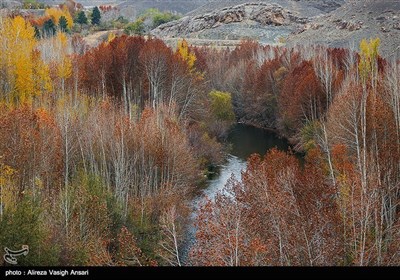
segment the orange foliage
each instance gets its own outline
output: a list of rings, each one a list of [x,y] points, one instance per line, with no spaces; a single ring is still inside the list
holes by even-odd
[[[18,184],[21,191],[34,185],[35,180],[40,179],[46,191],[51,192],[57,190],[54,188],[61,178],[62,165],[61,148],[61,138],[56,124],[54,119],[48,112],[43,109],[36,110],[27,106],[16,108],[2,112],[0,120],[0,155],[3,155],[4,162],[18,171],[17,176]]]
[[[321,86],[315,74],[312,64],[308,61],[304,61],[290,72],[286,78],[278,102],[280,111],[282,115],[281,126],[286,132],[288,136],[299,130],[306,121],[310,121],[317,120],[325,111],[325,96],[322,91]]]
[[[325,179],[317,167],[307,164],[303,172],[294,156],[273,149],[262,159],[257,155],[252,155],[248,161],[247,169],[242,175],[242,184],[231,179],[224,190],[216,197],[215,202],[209,201],[201,208],[197,222],[197,243],[192,253],[195,264],[202,265],[317,265],[337,264],[340,259],[341,247],[340,229],[338,225],[338,217],[335,203],[332,199],[333,190],[325,184]]]

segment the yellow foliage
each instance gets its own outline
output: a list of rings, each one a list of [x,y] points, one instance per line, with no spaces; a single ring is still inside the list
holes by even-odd
[[[66,49],[68,45],[68,40],[67,36],[63,33],[58,33],[56,37],[56,39],[60,44],[60,46],[63,52],[66,52]]]
[[[65,6],[63,10],[63,14],[65,17],[67,21],[67,25],[70,30],[73,27],[74,23],[73,19],[67,7]]]
[[[107,42],[109,43],[113,41],[116,37],[115,33],[112,32],[108,34],[108,37]]]
[[[35,66],[32,59],[32,55],[36,45],[36,41],[34,37],[34,28],[25,19],[20,16],[18,16],[12,19],[7,17],[3,22],[0,31],[0,67],[7,69],[8,76],[7,78],[10,85],[10,96],[13,101],[24,103],[27,102],[31,102],[31,99],[34,94],[34,72],[33,70]]]
[[[364,79],[366,79],[369,74],[374,71],[376,67],[376,63],[375,63],[378,56],[378,50],[380,43],[380,39],[378,38],[374,38],[376,39],[370,39],[369,42],[365,39],[363,39],[360,43],[360,61],[358,66],[359,68],[360,76]]]
[[[65,17],[67,21],[67,25],[70,30],[73,26],[73,19],[66,6],[65,8],[64,6],[63,10],[62,10],[58,8],[49,8],[45,10],[45,15],[51,17],[56,25],[60,24],[59,23],[60,18],[63,16]]]
[[[0,163],[0,185],[5,185],[16,172],[16,170],[7,165]]]
[[[63,33],[58,33],[55,39],[56,39],[56,45],[60,46],[59,53],[59,57],[56,62],[57,64],[57,76],[62,79],[64,80],[72,75],[72,63],[70,58],[68,54],[68,37]]]
[[[58,65],[57,69],[58,77],[65,79],[71,76],[72,72],[72,63],[70,58],[66,56],[62,59],[62,60]]]
[[[52,90],[52,82],[50,76],[49,66],[43,61],[41,53],[38,49],[38,43],[35,38],[34,28],[23,18],[18,16],[14,18],[7,18],[0,22],[0,67],[6,74],[4,77],[3,83],[7,84],[4,101],[10,103],[31,103],[34,97]]]
[[[52,81],[50,77],[50,73],[49,66],[46,64],[44,62],[41,58],[39,52],[36,52],[33,56],[33,62],[35,66],[34,68],[35,84],[35,93],[40,93],[51,92],[52,88]]]
[[[193,70],[194,64],[197,58],[196,57],[194,53],[190,52],[187,41],[183,39],[178,41],[177,52],[180,56],[187,64],[189,69],[192,70]]]
[[[58,8],[49,8],[45,10],[45,15],[52,18],[55,24],[57,25],[59,24],[59,20],[60,18],[63,14],[62,10]]]
[[[5,210],[9,209],[11,207],[15,204],[17,193],[17,191],[12,184],[12,180],[13,176],[16,172],[17,171],[1,162],[0,163],[0,206],[1,208],[3,204]]]

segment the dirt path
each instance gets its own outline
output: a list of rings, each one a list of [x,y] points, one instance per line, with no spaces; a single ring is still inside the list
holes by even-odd
[[[95,47],[107,39],[110,33],[118,34],[122,34],[124,30],[120,29],[114,29],[116,30],[112,30],[98,31],[85,37],[84,36],[84,41],[91,47]]]

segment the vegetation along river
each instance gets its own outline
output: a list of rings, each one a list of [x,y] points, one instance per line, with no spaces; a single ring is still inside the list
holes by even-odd
[[[246,161],[249,156],[254,153],[265,155],[268,150],[275,147],[284,151],[288,150],[289,146],[288,142],[284,139],[280,139],[275,133],[256,127],[243,124],[237,124],[231,129],[227,140],[231,147],[230,151],[224,164],[218,167],[218,173],[215,174],[212,179],[208,180],[208,185],[203,191],[193,202],[193,212],[191,218],[191,224],[187,232],[186,240],[181,249],[181,259],[183,264],[188,265],[188,254],[195,241],[195,236],[196,230],[194,223],[197,214],[197,210],[206,197],[213,199],[218,192],[223,189],[228,180],[233,174],[236,179],[240,179],[241,173],[246,167]]]

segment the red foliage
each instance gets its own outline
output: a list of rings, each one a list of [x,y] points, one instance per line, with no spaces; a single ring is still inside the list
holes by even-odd
[[[4,163],[17,171],[18,184],[21,191],[36,185],[38,179],[40,179],[46,191],[52,191],[61,178],[62,170],[61,139],[60,134],[53,116],[43,109],[36,110],[27,106],[17,108],[3,111],[0,115],[0,155],[2,155]]]
[[[102,12],[107,12],[113,10],[111,9],[115,9],[110,5],[100,5],[99,8]]]
[[[192,253],[195,264],[206,265],[331,265],[337,264],[341,256],[341,239],[338,213],[333,196],[333,189],[328,187],[325,182],[325,178],[318,168],[308,164],[303,171],[295,157],[273,149],[262,159],[258,154],[250,157],[246,171],[242,175],[242,184],[232,179],[227,185],[223,192],[217,195],[215,202],[209,201],[201,208],[198,220],[197,244]]]
[[[238,46],[231,52],[230,59],[233,62],[237,62],[241,60],[244,60],[249,61],[253,59],[260,46],[257,42],[253,41],[242,41],[239,46]]]
[[[292,70],[287,76],[284,82],[282,91],[279,97],[278,104],[283,120],[282,126],[289,132],[294,132],[299,130],[304,122],[308,120],[317,120],[325,111],[327,109],[325,105],[326,104],[325,97],[318,79],[315,73],[311,62],[307,61],[303,61],[300,65]]]

